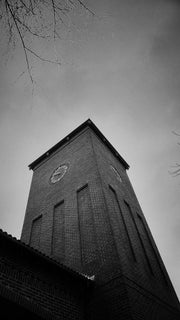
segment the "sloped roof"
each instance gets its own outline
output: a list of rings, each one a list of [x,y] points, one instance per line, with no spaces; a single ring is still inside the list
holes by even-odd
[[[40,251],[28,245],[9,234],[1,229],[0,230],[0,242],[3,239],[23,248],[29,252],[31,254],[35,255],[40,258],[45,260],[46,262],[51,264],[70,274],[72,276],[88,283],[92,283],[93,282],[92,278],[91,278],[86,275],[80,273],[62,264],[55,260],[56,259],[51,258]]]
[[[74,130],[68,135],[56,144],[46,152],[39,157],[29,165],[29,169],[31,169],[33,170],[39,163],[45,159],[50,155],[54,153],[56,150],[69,141],[76,135],[86,128],[86,127],[90,127],[101,140],[105,145],[109,148],[116,158],[118,158],[125,168],[125,169],[129,169],[129,165],[127,163],[116,150],[112,145],[105,137],[92,121],[89,119],[83,123]]]

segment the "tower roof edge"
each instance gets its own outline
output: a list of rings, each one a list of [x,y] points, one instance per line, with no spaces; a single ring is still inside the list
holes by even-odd
[[[111,151],[119,160],[123,165],[126,168],[124,169],[129,169],[129,165],[128,164],[123,158],[112,145],[105,137],[92,121],[91,119],[88,119],[61,140],[47,151],[44,153],[29,165],[28,167],[33,170],[39,163],[45,159],[68,141],[87,127],[90,127],[95,133],[102,141]]]

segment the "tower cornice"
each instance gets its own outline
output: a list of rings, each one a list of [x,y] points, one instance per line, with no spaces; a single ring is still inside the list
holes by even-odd
[[[34,170],[36,166],[40,164],[41,162],[51,155],[58,149],[73,138],[87,127],[91,128],[100,139],[110,150],[114,155],[121,162],[125,169],[129,169],[129,165],[128,164],[123,158],[112,145],[105,137],[92,121],[91,119],[88,119],[79,126],[69,134],[66,136],[56,144],[47,151],[44,153],[34,161],[28,166],[30,170],[31,169]]]

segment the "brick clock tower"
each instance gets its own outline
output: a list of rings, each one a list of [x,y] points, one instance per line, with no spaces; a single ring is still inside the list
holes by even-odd
[[[129,167],[126,162],[103,135],[91,120],[87,120],[47,152],[28,166],[33,170],[33,176],[22,233],[21,240],[74,270],[94,278],[95,287],[87,299],[87,319],[97,320],[104,319],[118,320],[123,319],[141,319],[178,320],[180,317],[178,300],[145,219],[126,172]]]

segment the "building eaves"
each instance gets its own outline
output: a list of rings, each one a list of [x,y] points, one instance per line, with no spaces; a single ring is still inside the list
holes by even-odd
[[[32,254],[42,259],[45,259],[45,261],[55,266],[68,273],[72,276],[86,282],[88,284],[92,283],[94,282],[92,278],[84,274],[82,274],[62,264],[55,260],[56,259],[51,258],[40,251],[28,245],[9,234],[1,229],[0,230],[0,238],[2,238],[2,237],[8,241],[9,241],[15,244],[16,245],[21,247],[27,250]]]
[[[39,157],[29,165],[29,169],[35,169],[35,167],[48,157],[54,153],[55,151],[66,143],[70,141],[76,135],[86,128],[89,127],[90,127],[105,145],[109,148],[116,158],[118,158],[120,162],[121,162],[125,169],[129,169],[129,165],[127,163],[121,156],[108,140],[105,137],[92,121],[89,119],[88,119],[74,130],[68,135],[56,144],[46,152]]]

